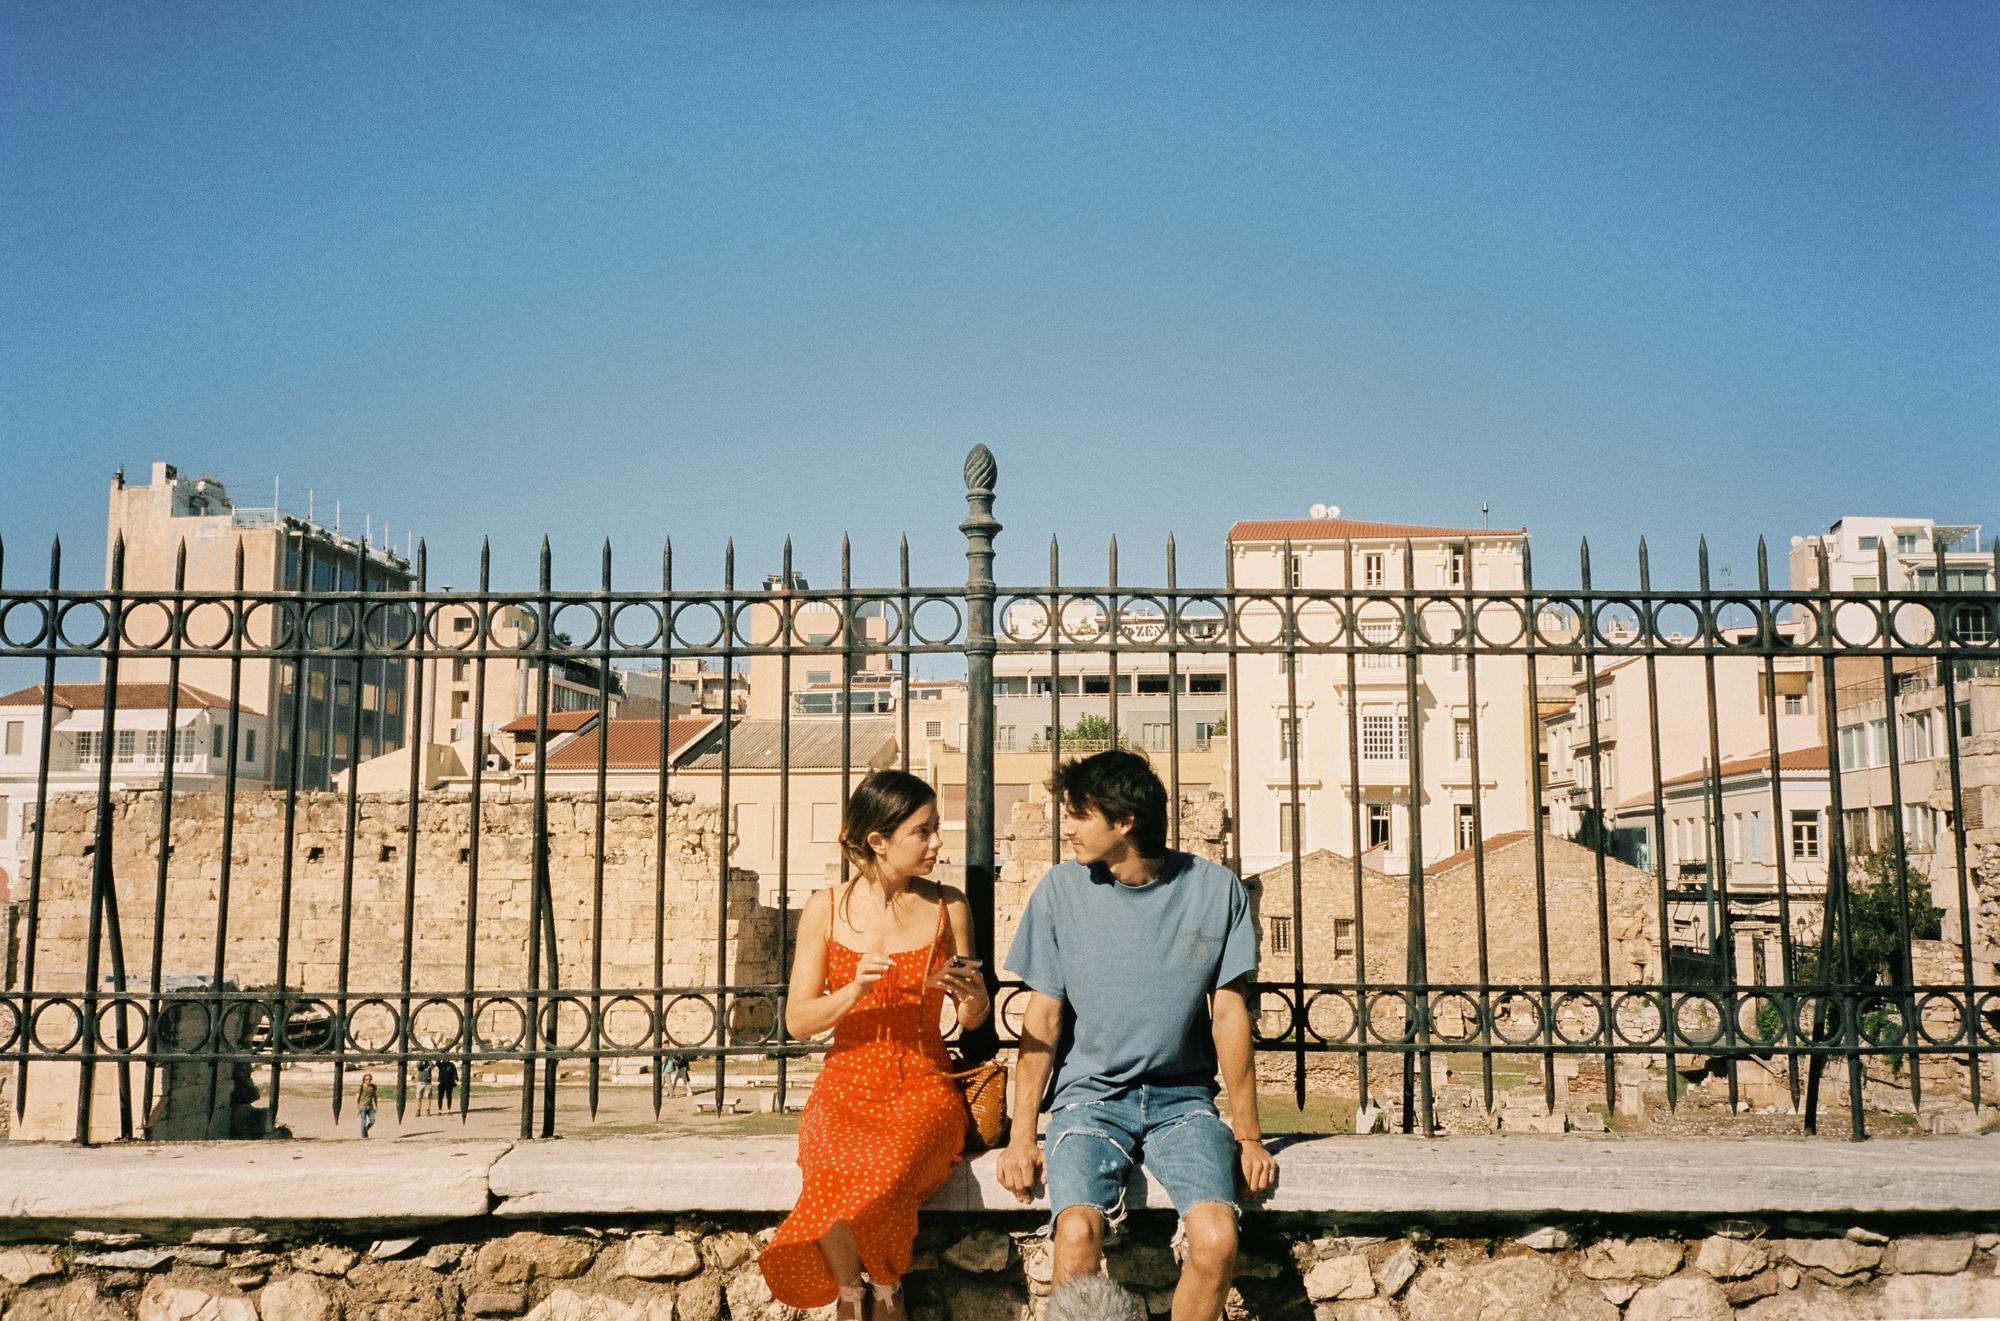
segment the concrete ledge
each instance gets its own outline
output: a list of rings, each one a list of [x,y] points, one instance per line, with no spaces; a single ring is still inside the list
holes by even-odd
[[[509,1146],[495,1142],[241,1142],[136,1144],[86,1148],[65,1144],[16,1142],[0,1145],[0,1234],[23,1222],[36,1226],[288,1222],[366,1220],[391,1225],[415,1225],[483,1215],[490,1209],[489,1172]]]
[[[271,1142],[129,1145],[93,1148],[27,1143],[0,1144],[0,1239],[44,1227],[357,1221],[405,1226],[477,1217],[622,1217],[691,1212],[783,1212],[796,1200],[799,1182],[792,1137],[728,1139],[662,1135],[520,1143],[386,1142]],[[1636,1139],[1334,1137],[1277,1142],[1282,1179],[1265,1210],[1375,1217],[1532,1219],[1603,1215],[1659,1219],[1796,1215],[2000,1216],[2000,1138],[1978,1137],[1848,1143],[1826,1140],[1658,1140]],[[929,1204],[937,1211],[1027,1211],[995,1178],[996,1153],[965,1161]],[[1169,1206],[1157,1184],[1134,1182],[1130,1206]]]

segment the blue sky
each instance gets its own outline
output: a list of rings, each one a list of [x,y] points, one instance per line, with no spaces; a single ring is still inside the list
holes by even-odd
[[[773,569],[786,531],[818,586],[850,531],[858,578],[886,580],[905,530],[920,581],[962,577],[960,460],[980,440],[1000,458],[1003,580],[1039,581],[1053,533],[1079,580],[1101,578],[1106,538],[1119,536],[1126,581],[1157,581],[1165,534],[1178,534],[1184,582],[1216,581],[1227,524],[1333,502],[1360,518],[1529,526],[1544,580],[1572,579],[1577,540],[1591,537],[1601,580],[1630,581],[1633,540],[1651,538],[1658,579],[1689,580],[1699,532],[1744,582],[1754,546],[1864,511],[2000,523],[2000,8],[1990,4],[888,4],[15,4],[0,13],[0,437],[16,479],[0,487],[7,581],[40,576],[53,533],[86,578],[100,573],[105,483],[161,459],[225,477],[244,503],[332,503],[429,537],[434,581],[467,582],[486,533],[503,583],[528,583],[541,534],[554,538],[559,582],[588,585],[609,535],[624,583],[651,582],[670,534],[684,582],[713,582],[732,535],[745,581]]]

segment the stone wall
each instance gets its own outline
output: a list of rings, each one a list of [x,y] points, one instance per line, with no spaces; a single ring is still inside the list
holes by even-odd
[[[416,849],[416,876],[410,925],[412,986],[418,991],[464,988],[472,805],[464,797],[424,796],[411,835],[407,795],[389,792],[359,797],[353,854],[348,984],[359,994],[400,988],[407,860]],[[758,984],[776,981],[777,914],[759,903],[755,874],[732,870],[726,899],[727,953],[717,968],[718,815],[686,793],[669,793],[666,804],[664,981],[667,985]],[[533,856],[533,796],[522,791],[486,795],[480,806],[476,987],[525,988]],[[286,985],[327,992],[338,986],[346,843],[346,797],[314,792],[298,796]],[[602,966],[606,987],[653,986],[657,796],[637,791],[612,795],[605,805]],[[285,835],[284,794],[262,791],[239,795],[235,809],[224,974],[246,989],[275,984]],[[96,829],[96,795],[64,795],[48,804],[37,956],[39,989],[75,986],[82,970]],[[192,793],[174,796],[162,963],[169,975],[212,969],[221,868],[223,797]],[[565,986],[586,982],[593,946],[594,795],[556,792],[548,794],[549,866],[561,976]],[[127,968],[142,979],[151,959],[161,799],[157,790],[127,790],[112,795],[113,856]]]
[[[1319,1216],[1255,1216],[1248,1222],[1228,1317],[1340,1321],[1837,1321],[1859,1318],[1963,1317],[2000,1315],[2000,1234],[1948,1223],[1857,1226],[1810,1221],[1690,1223],[1663,1226],[1334,1224]],[[833,1312],[801,1313],[772,1301],[755,1263],[776,1216],[546,1223],[528,1231],[485,1218],[419,1231],[329,1225],[332,1232],[293,1238],[247,1226],[216,1226],[164,1237],[104,1230],[79,1232],[65,1240],[0,1243],[0,1317],[14,1321],[420,1321],[526,1317],[531,1321],[781,1321]],[[906,1287],[913,1321],[1025,1321],[1045,1315],[1051,1264],[1048,1246],[1026,1215],[926,1214]],[[1169,1214],[1137,1212],[1109,1252],[1109,1271],[1156,1315],[1166,1314],[1177,1275]]]

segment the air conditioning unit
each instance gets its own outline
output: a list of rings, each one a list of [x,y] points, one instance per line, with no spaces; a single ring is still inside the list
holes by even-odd
[[[507,769],[507,765],[504,759],[497,753],[489,753],[484,760],[484,768],[488,771],[501,771]]]

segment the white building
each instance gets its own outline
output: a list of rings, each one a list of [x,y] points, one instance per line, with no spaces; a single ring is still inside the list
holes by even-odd
[[[113,790],[160,787],[171,765],[176,791],[220,790],[226,784],[232,745],[232,724],[227,698],[183,683],[174,702],[166,684],[119,683],[115,713],[106,711],[106,686],[100,683],[57,683],[49,700],[48,724],[44,725],[45,689],[39,684],[0,696],[0,874],[0,894],[6,894],[32,855],[32,840],[27,831],[37,799],[43,743],[48,738],[47,794],[96,793],[107,761]],[[261,787],[269,780],[272,750],[265,715],[244,707],[234,720],[236,772],[239,787]]]
[[[1233,740],[1241,759],[1243,868],[1253,874],[1290,857],[1292,848],[1368,854],[1369,865],[1396,875],[1407,869],[1413,852],[1426,866],[1469,846],[1480,836],[1530,828],[1537,742],[1524,655],[1481,656],[1470,672],[1463,656],[1433,655],[1416,658],[1414,709],[1400,623],[1404,593],[1412,594],[1431,642],[1447,643],[1462,626],[1467,591],[1521,591],[1526,530],[1450,528],[1329,518],[1238,522],[1228,533],[1229,553],[1237,591],[1269,592],[1272,605],[1244,604],[1240,614],[1247,639],[1281,644],[1285,602],[1297,606],[1301,645],[1345,642],[1337,601],[1313,593],[1361,590],[1359,635],[1384,650],[1348,656],[1301,653],[1290,677],[1283,654],[1243,655],[1238,668],[1240,726]],[[1480,609],[1481,634],[1496,644],[1520,635],[1519,609],[1499,601]],[[1299,802],[1288,807],[1296,754]],[[1471,755],[1476,730],[1481,765],[1475,783]],[[1421,839],[1411,838],[1420,817]]]

